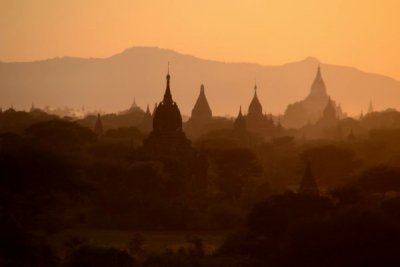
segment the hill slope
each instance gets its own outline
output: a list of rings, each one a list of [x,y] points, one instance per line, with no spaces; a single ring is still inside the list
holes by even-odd
[[[101,109],[107,111],[119,111],[129,107],[134,97],[143,109],[148,102],[151,107],[163,97],[168,60],[171,66],[171,84],[173,97],[184,114],[189,114],[199,94],[200,84],[204,83],[207,97],[214,115],[236,115],[241,104],[246,111],[253,94],[253,86],[256,79],[258,86],[258,95],[266,113],[283,113],[287,105],[304,98],[308,93],[318,65],[318,60],[311,58],[279,66],[265,66],[248,63],[228,63],[206,60],[164,49],[144,47],[134,47],[108,58],[100,59],[86,59],[65,57],[33,62],[9,63],[0,63],[0,105],[3,109],[13,105],[18,109],[30,107],[31,103],[39,107],[46,105],[80,107],[84,104],[87,109]],[[332,65],[321,63],[321,71],[326,84],[328,93],[341,105],[344,111],[350,114],[359,114],[361,110],[365,111],[371,98],[377,110],[391,107],[400,108],[400,82],[384,76],[362,72],[354,68]]]

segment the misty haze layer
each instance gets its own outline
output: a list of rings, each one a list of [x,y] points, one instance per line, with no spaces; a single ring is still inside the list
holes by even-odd
[[[57,107],[69,106],[76,108],[83,106],[88,110],[120,111],[130,106],[133,98],[144,109],[147,103],[153,106],[159,99],[163,82],[159,77],[165,75],[168,60],[174,77],[173,84],[173,93],[183,114],[190,114],[197,97],[200,86],[203,82],[207,92],[207,97],[214,115],[236,115],[240,105],[247,109],[253,94],[254,82],[259,86],[258,95],[266,113],[276,114],[285,112],[287,105],[305,98],[309,92],[319,61],[313,58],[280,66],[265,66],[248,63],[226,63],[202,59],[158,48],[135,47],[108,58],[100,59],[60,58],[34,62],[14,63],[0,63],[0,105],[3,109],[13,105],[17,109],[28,109],[33,102],[38,107],[46,106]],[[327,89],[327,93],[342,106],[343,111],[351,115],[357,115],[366,110],[371,99],[376,109],[396,108],[400,107],[400,82],[384,76],[366,73],[350,67],[337,66],[321,63],[321,70]]]

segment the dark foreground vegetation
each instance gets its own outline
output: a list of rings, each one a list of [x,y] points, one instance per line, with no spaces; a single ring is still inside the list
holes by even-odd
[[[259,142],[255,145],[245,145],[221,133],[211,133],[194,141],[193,145],[207,161],[208,177],[206,189],[201,191],[187,175],[188,167],[175,157],[152,157],[140,145],[146,135],[134,127],[127,126],[108,130],[99,138],[92,130],[68,119],[60,119],[44,114],[7,111],[0,113],[0,266],[219,266],[398,266],[400,240],[400,131],[396,126],[371,129],[367,136],[351,139],[310,141],[284,137]],[[144,235],[145,231],[222,233],[227,237],[210,251],[201,235],[187,235],[181,246],[164,249],[153,249]],[[118,246],[86,239],[83,235],[75,234],[63,239],[61,245],[55,245],[54,236],[73,229],[82,231],[98,229],[135,231],[126,241]],[[310,164],[321,194],[302,194],[296,193],[306,167],[306,161]]]

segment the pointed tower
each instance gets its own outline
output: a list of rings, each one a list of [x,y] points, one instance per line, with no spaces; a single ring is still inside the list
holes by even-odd
[[[136,126],[141,130],[141,131],[145,133],[149,133],[151,131],[152,127],[152,113],[151,115],[148,103],[147,106],[146,111],[140,124]]]
[[[182,119],[181,114],[177,105],[173,100],[170,87],[170,75],[168,70],[166,78],[166,87],[163,99],[157,106],[153,114],[153,124],[152,130],[148,137],[144,141],[144,147],[149,153],[160,156],[161,155],[166,155],[179,154],[182,156],[188,152],[192,151],[190,142],[186,137],[182,129]]]
[[[325,84],[321,74],[321,69],[319,65],[318,67],[317,72],[311,87],[310,93],[308,97],[312,97],[310,98],[317,97],[326,97],[328,96]]]
[[[326,106],[329,97],[325,83],[322,76],[322,71],[320,66],[318,66],[316,74],[312,82],[309,93],[305,99],[288,105],[284,114],[283,121],[286,127],[293,128],[300,128],[306,125],[308,120],[312,123],[317,122],[321,117]],[[336,105],[333,100],[334,107],[336,110],[337,117],[342,118],[342,112]]]
[[[212,119],[212,112],[207,100],[205,93],[204,86],[205,85],[201,84],[200,91],[200,93],[192,111],[191,118],[194,121],[202,121],[200,122],[208,121]]]
[[[179,188],[185,188],[189,192],[191,196],[196,196],[201,193],[206,192],[207,186],[208,165],[205,158],[199,157],[199,153],[191,146],[191,142],[187,139],[185,134],[182,129],[182,118],[178,106],[173,100],[170,85],[170,81],[171,77],[168,70],[166,78],[166,87],[163,99],[157,106],[153,115],[153,126],[152,130],[143,143],[143,150],[146,156],[154,160],[160,161],[166,166],[171,166],[172,163],[173,168],[168,170],[170,182],[179,184]],[[174,181],[174,177],[179,179]],[[186,196],[181,199],[187,199]],[[183,177],[187,179],[178,178]]]
[[[323,112],[323,118],[324,120],[328,120],[333,121],[337,119],[336,112],[336,110],[332,101],[330,97],[328,98],[328,102]]]
[[[234,132],[241,134],[245,133],[246,131],[246,121],[242,113],[241,105],[239,111],[239,112],[237,117],[234,122],[233,126]]]
[[[156,109],[153,115],[153,131],[162,133],[173,132],[182,132],[182,119],[179,108],[173,100],[170,88],[170,76],[169,71],[166,77],[166,87],[163,99],[159,104]]]
[[[254,117],[261,117],[263,116],[262,107],[257,95],[257,85],[255,85],[254,88],[254,95],[252,100],[249,106],[248,112],[247,116]]]
[[[100,114],[98,114],[96,122],[94,129],[95,134],[99,137],[103,135],[104,133],[103,125],[102,123]]]
[[[299,193],[304,194],[315,195],[319,195],[319,190],[316,182],[314,177],[312,173],[311,166],[310,162],[307,162],[305,172],[301,181],[299,189]]]
[[[261,104],[258,98],[257,91],[257,84],[254,87],[254,95],[248,109],[248,113],[245,117],[246,123],[246,128],[251,132],[255,133],[260,136],[264,137],[269,136],[275,131],[275,127],[272,120],[270,120],[265,111],[263,115],[263,109]]]
[[[187,133],[190,138],[194,139],[211,130],[210,130],[212,119],[212,112],[207,100],[205,93],[204,85],[202,83],[200,87],[200,92],[191,114],[189,121],[185,125],[185,129]]]

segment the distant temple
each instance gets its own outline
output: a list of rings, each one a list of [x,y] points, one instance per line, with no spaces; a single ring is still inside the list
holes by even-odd
[[[244,135],[242,134],[246,133],[247,129],[246,125],[246,121],[242,113],[242,111],[241,107],[240,107],[238,115],[234,122],[233,127],[234,133],[240,135]]]
[[[338,139],[342,139],[343,135],[340,120],[337,115],[337,110],[335,107],[333,102],[329,96],[328,100],[321,117],[316,123],[312,124],[308,124],[301,129],[302,132],[306,134],[310,138],[321,138]]]
[[[192,108],[191,120],[198,122],[202,122],[206,123],[210,121],[212,118],[212,112],[205,95],[204,85],[202,84],[200,88],[200,93],[198,98],[193,109]]]
[[[343,114],[340,105],[336,105],[336,104],[333,100],[332,101],[327,93],[326,86],[321,73],[321,68],[318,66],[317,72],[311,87],[309,95],[303,100],[289,105],[288,106],[283,117],[283,121],[284,126],[292,128],[300,128],[304,126],[308,123],[314,123],[321,119],[322,116],[328,102],[329,100],[333,108],[336,112],[336,116],[339,118],[343,118]]]
[[[275,127],[273,122],[272,119],[268,118],[266,114],[263,114],[262,106],[258,98],[257,93],[257,87],[255,84],[254,89],[254,95],[252,100],[249,106],[247,115],[246,116],[246,124],[247,128],[250,132],[267,134],[268,133],[272,131],[274,131]]]
[[[129,107],[129,111],[134,111],[141,110],[140,108],[136,103],[136,99],[134,98],[132,102],[132,104],[130,108]]]
[[[338,119],[336,109],[330,97],[329,97],[326,105],[323,112],[323,115],[319,121],[319,122],[324,123],[328,125],[332,125],[336,123],[337,123]]]
[[[255,84],[254,89],[254,95],[252,99],[248,109],[248,113],[244,117],[246,126],[246,130],[261,137],[266,138],[277,136],[278,132],[278,128],[274,124],[273,119],[266,114],[267,113],[263,114],[263,109],[257,95],[257,87]]]
[[[140,130],[146,133],[147,133],[151,132],[152,128],[152,124],[153,118],[152,114],[150,112],[149,105],[147,105],[146,111],[144,115],[142,120],[137,126]]]
[[[211,123],[213,118],[212,115],[212,111],[208,103],[205,93],[204,85],[201,83],[200,91],[199,95],[192,111],[191,116],[189,120],[185,125],[185,129],[189,137],[197,137],[207,132],[209,124]]]
[[[202,153],[192,148],[190,140],[187,139],[182,127],[182,119],[180,111],[176,103],[173,101],[170,86],[170,76],[169,71],[166,77],[166,87],[163,99],[156,107],[152,115],[153,122],[152,126],[152,130],[148,136],[144,141],[143,146],[145,153],[153,159],[161,160],[163,163],[173,161],[180,165],[181,170],[187,178],[184,182],[191,192],[204,193],[208,185],[208,164],[207,160]],[[146,117],[150,115],[149,107],[146,112]]]
[[[168,71],[166,78],[166,87],[163,99],[156,107],[153,116],[153,125],[152,130],[148,137],[144,141],[144,148],[150,153],[159,155],[168,154],[177,154],[181,155],[192,150],[190,141],[186,137],[182,129],[182,119],[180,111],[177,105],[173,100],[170,88],[170,75]]]
[[[314,195],[318,195],[319,194],[319,190],[316,182],[311,170],[311,165],[308,161],[307,163],[304,175],[301,181],[299,188],[299,193],[304,194]]]

